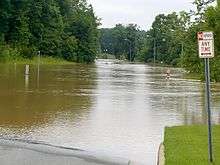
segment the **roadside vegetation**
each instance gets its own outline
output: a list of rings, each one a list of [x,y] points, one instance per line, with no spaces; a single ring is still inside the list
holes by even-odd
[[[165,149],[165,155],[166,161],[165,165],[212,165],[209,163],[208,150],[208,133],[207,135],[208,130],[207,126],[181,126],[177,127],[167,128],[165,130],[165,137],[164,141]],[[214,160],[213,165],[217,165],[220,164],[220,126],[214,126],[213,129],[213,142],[214,156]]]
[[[65,60],[61,58],[53,57],[41,57],[40,59],[37,57],[33,57],[32,59],[26,58],[21,58],[14,60],[6,61],[3,63],[10,64],[22,64],[37,65],[37,64],[44,65],[69,65],[69,64],[73,65],[76,63],[69,61]]]
[[[98,54],[97,58],[102,59],[115,59],[115,56],[111,54],[105,53],[102,53]]]
[[[1,62],[24,59],[31,59],[40,51],[43,56],[58,58],[74,62],[84,62],[89,63],[94,62],[99,45],[98,41],[99,37],[98,29],[99,21],[94,14],[92,6],[87,4],[86,0],[18,0],[0,0],[0,60]]]

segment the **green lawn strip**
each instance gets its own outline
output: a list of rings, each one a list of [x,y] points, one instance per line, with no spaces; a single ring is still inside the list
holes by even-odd
[[[166,165],[210,165],[208,157],[208,143],[207,130],[207,126],[178,126],[180,127],[176,127],[166,128],[165,133],[165,141],[164,139],[165,151]],[[220,165],[220,126],[213,126],[213,139],[214,161],[213,165]]]
[[[202,80],[203,79],[203,75],[201,75],[197,73],[185,73],[183,76],[183,78],[187,79],[198,80]]]
[[[60,58],[48,57],[41,57],[40,60],[40,64],[53,65],[58,65],[56,64],[60,65],[71,64],[75,64],[72,62],[70,62]],[[15,64],[13,63],[20,64],[25,64],[34,65],[38,64],[39,60],[38,57],[34,57],[33,59],[26,59],[22,58],[14,60],[10,60],[3,63],[11,64]]]

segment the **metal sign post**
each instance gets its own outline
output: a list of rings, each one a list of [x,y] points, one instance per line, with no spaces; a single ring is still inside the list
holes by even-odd
[[[210,82],[210,76],[209,59],[207,58],[205,58],[205,66],[206,82],[206,107],[208,114],[208,136],[209,152],[209,156],[210,162],[213,162],[212,143],[212,131],[211,114],[211,99]]]
[[[211,99],[210,80],[210,75],[209,58],[214,58],[214,37],[213,32],[199,32],[198,35],[199,54],[200,59],[201,58],[204,58],[205,62],[205,68],[206,86],[206,108],[208,115],[208,136],[209,154],[209,158],[210,162],[213,162],[213,157],[212,138],[212,129],[211,110]]]

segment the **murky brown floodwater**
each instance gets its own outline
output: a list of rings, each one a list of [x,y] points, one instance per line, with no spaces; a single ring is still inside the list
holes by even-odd
[[[202,83],[195,81],[184,80],[180,69],[172,69],[172,79],[168,81],[164,79],[165,68],[154,68],[147,65],[115,64],[110,61],[98,61],[96,65],[40,66],[39,71],[37,66],[30,66],[30,76],[24,77],[24,65],[0,65],[0,134],[5,137],[15,137],[23,139],[42,141],[52,144],[84,149],[89,151],[136,160],[147,165],[155,165],[156,163],[158,146],[163,139],[163,131],[165,126],[169,126],[187,124],[197,124],[206,123],[206,113],[204,109],[204,89]],[[220,85],[213,85],[213,117],[214,123],[220,123]]]

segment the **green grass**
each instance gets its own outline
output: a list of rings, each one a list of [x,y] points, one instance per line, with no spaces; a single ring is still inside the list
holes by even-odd
[[[69,64],[73,64],[75,63],[71,62],[58,58],[48,57],[41,57],[40,60],[40,64],[53,65],[62,65]],[[13,63],[20,64],[28,64],[33,65],[38,64],[39,59],[37,58],[39,57],[36,57],[32,59],[27,59],[21,58],[16,60],[12,60],[4,62],[4,63],[15,64]]]
[[[196,73],[186,73],[186,75],[185,73],[183,77],[186,79],[199,80],[203,79],[202,78],[200,74]]]
[[[115,56],[111,54],[103,53],[102,53],[98,55],[98,58],[101,59],[115,59]]]
[[[166,165],[210,165],[208,157],[208,146],[207,127],[205,126],[182,126],[180,127],[176,127],[166,128],[165,133],[165,141],[164,139],[165,151]],[[220,126],[214,126],[213,129],[213,143],[214,161],[213,165],[220,165]]]

